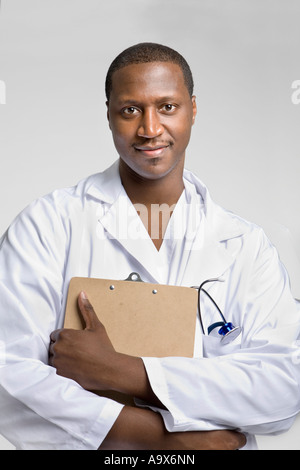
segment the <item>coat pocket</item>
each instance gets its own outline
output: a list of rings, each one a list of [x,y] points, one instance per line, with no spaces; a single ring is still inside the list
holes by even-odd
[[[226,355],[231,354],[235,352],[241,348],[241,334],[233,341],[231,343],[225,344],[222,341],[222,337],[219,335],[203,335],[202,342],[203,340],[203,357],[207,358]]]

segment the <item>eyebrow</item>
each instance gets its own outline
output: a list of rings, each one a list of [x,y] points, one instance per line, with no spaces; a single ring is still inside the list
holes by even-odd
[[[140,104],[140,101],[136,99],[128,98],[124,97],[123,99],[121,96],[119,100],[118,98],[118,104],[123,105],[136,105]],[[163,96],[156,99],[156,103],[173,102],[178,102],[178,99],[174,96]]]
[[[122,98],[118,99],[118,104],[124,104],[133,105],[138,103],[138,101],[133,99],[128,99],[120,97]]]

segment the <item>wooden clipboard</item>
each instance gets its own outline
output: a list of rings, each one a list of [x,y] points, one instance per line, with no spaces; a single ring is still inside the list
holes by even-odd
[[[197,290],[187,287],[163,285],[141,282],[138,273],[131,273],[127,280],[116,280],[76,277],[71,279],[69,286],[64,325],[65,328],[84,329],[77,302],[79,293],[84,289],[98,317],[105,327],[115,349],[119,352],[139,357],[161,357],[174,356],[193,357],[197,309]],[[98,392],[102,395],[110,396],[110,394]],[[113,397],[124,403],[123,399]]]

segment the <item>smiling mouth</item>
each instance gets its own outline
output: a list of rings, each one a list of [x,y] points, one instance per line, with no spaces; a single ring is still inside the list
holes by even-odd
[[[159,145],[151,146],[144,146],[134,145],[134,149],[139,152],[147,156],[152,157],[157,157],[164,153],[165,150],[169,148],[170,145],[168,144],[157,144]]]

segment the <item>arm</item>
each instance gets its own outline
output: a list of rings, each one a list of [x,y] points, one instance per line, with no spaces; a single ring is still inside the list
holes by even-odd
[[[19,449],[29,449],[92,450],[97,448],[108,432],[122,409],[120,404],[88,392],[74,382],[57,375],[54,369],[48,365],[49,336],[51,332],[64,319],[61,309],[65,255],[69,242],[69,237],[61,223],[60,207],[44,198],[35,202],[19,216],[11,226],[6,235],[0,239],[0,403],[0,433]]]
[[[156,413],[150,410],[130,407],[125,406],[108,434],[100,446],[100,450],[168,450],[235,450],[244,446],[246,442],[244,435],[233,431],[203,431],[179,432],[171,433],[166,430],[164,423],[159,413]]]
[[[263,231],[254,229],[244,240],[238,253],[239,240],[235,243],[237,254],[234,263],[226,274],[226,283],[217,286],[214,292],[218,292],[216,300],[222,299],[223,310],[234,323],[242,326],[243,332],[235,342],[223,347],[218,340],[209,336],[203,338],[204,357],[199,359],[179,358],[175,361],[170,358],[143,358],[148,377],[152,388],[172,415],[171,420],[167,414],[163,417],[169,430],[183,430],[187,424],[194,430],[201,419],[228,427],[234,426],[243,432],[254,434],[276,434],[287,431],[291,426],[300,408],[299,385],[300,381],[299,354],[299,336],[300,332],[299,309],[291,294],[288,275],[280,262],[277,252],[264,235]],[[176,382],[179,373],[183,373],[181,383]]]
[[[256,236],[251,243],[247,243],[243,257],[237,259],[232,268],[234,279],[239,279],[239,287],[237,299],[230,299],[231,314],[241,315],[236,323],[243,325],[242,343],[236,348],[224,348],[208,358],[143,358],[144,369],[140,359],[107,351],[111,370],[102,383],[104,366],[98,363],[94,376],[96,383],[90,385],[82,381],[84,387],[108,388],[128,393],[159,407],[168,429],[173,431],[207,429],[206,424],[215,425],[214,429],[237,429],[254,434],[260,434],[284,432],[290,427],[300,408],[299,393],[300,370],[294,358],[299,356],[298,340],[299,334],[299,312],[291,295],[288,277],[278,258],[277,253],[262,233],[260,238]],[[71,374],[81,383],[75,364]],[[65,374],[58,361],[59,373]],[[164,413],[162,403],[168,412]],[[232,296],[237,291],[231,289]]]
[[[58,374],[74,379],[87,389],[92,390],[114,390],[138,397],[159,407],[163,406],[153,392],[149,383],[142,359],[118,353],[114,349],[102,324],[98,319],[92,307],[85,294],[81,293],[78,299],[79,307],[87,327],[83,331],[67,330],[57,330],[51,334],[50,357],[50,364],[57,369]],[[196,450],[207,449],[216,449],[233,450],[244,446],[246,442],[244,435],[231,431],[185,432],[171,433],[167,431],[160,415],[150,410],[125,406],[110,431],[101,445],[99,449],[192,449]]]

